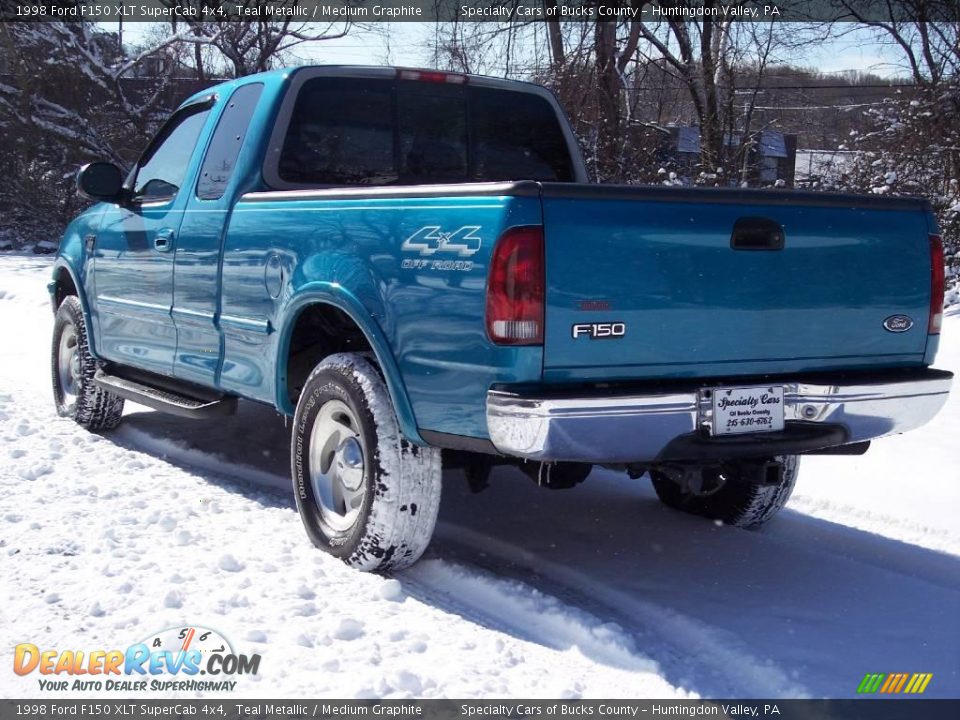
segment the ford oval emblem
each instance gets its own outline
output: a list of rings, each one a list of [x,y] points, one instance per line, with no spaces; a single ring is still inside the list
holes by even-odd
[[[907,315],[893,315],[885,319],[883,323],[884,328],[888,331],[896,333],[900,333],[905,332],[912,328],[914,323],[912,319]]]

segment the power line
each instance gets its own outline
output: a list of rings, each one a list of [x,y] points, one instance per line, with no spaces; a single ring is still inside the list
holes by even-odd
[[[761,90],[845,90],[874,89],[895,89],[904,88],[917,89],[917,86],[912,84],[898,84],[896,85],[790,85],[774,86],[762,85],[757,88]],[[738,89],[728,87],[727,90],[732,89]]]
[[[819,110],[840,110],[883,105],[886,103],[875,103],[865,103],[841,105],[805,106],[799,107],[777,106],[754,106],[753,110],[774,111],[796,111]],[[744,108],[748,107],[746,104]]]

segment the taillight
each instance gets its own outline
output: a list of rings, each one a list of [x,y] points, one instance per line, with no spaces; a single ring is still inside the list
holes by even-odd
[[[465,84],[467,81],[467,76],[461,74],[432,71],[408,69],[397,69],[397,77],[402,80],[408,80],[433,83],[460,84]]]
[[[543,343],[545,283],[544,260],[544,248],[542,228],[535,226],[509,228],[499,239],[494,249],[489,272],[486,306],[486,327],[488,336],[494,343],[504,345],[538,345]]]
[[[930,235],[929,239],[931,260],[931,292],[928,328],[928,334],[939,334],[941,329],[945,286],[945,269],[944,252],[941,237],[937,235]]]

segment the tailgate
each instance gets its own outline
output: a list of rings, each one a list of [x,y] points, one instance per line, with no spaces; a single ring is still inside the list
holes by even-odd
[[[544,370],[545,380],[719,376],[921,365],[927,341],[930,283],[929,229],[924,201],[782,192],[621,187],[543,184],[547,294]],[[910,329],[892,333],[884,324],[892,316],[907,316],[914,323]],[[907,322],[887,322],[899,331]]]

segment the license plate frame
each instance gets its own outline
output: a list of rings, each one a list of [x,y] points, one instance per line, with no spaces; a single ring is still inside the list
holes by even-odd
[[[785,428],[784,399],[784,389],[782,385],[766,385],[762,386],[735,386],[714,388],[711,394],[713,417],[711,436],[725,436],[749,433],[764,433],[781,431]]]

